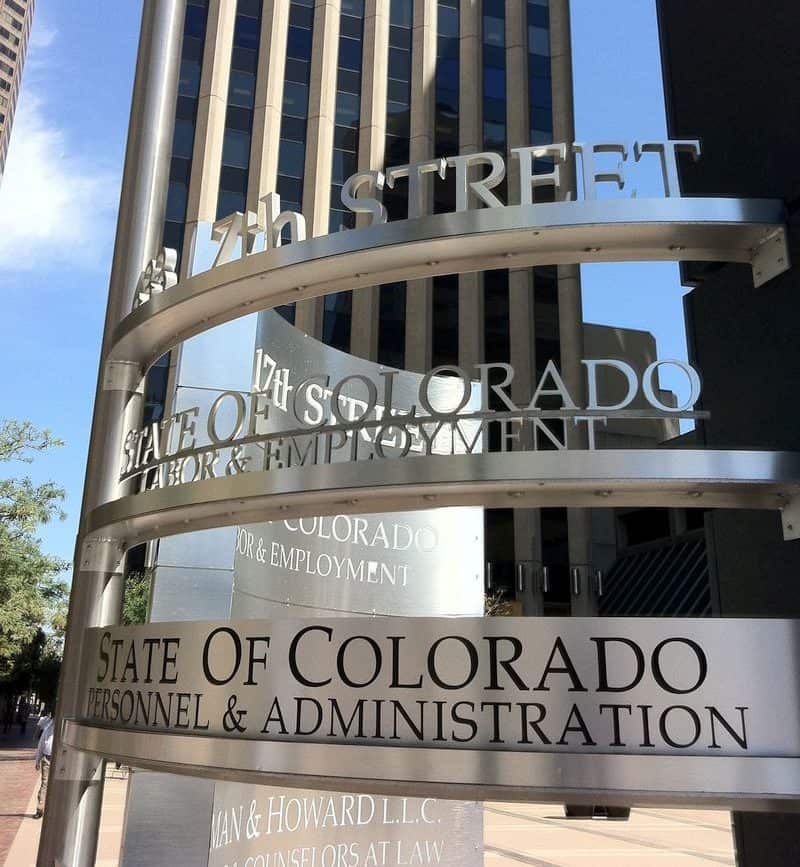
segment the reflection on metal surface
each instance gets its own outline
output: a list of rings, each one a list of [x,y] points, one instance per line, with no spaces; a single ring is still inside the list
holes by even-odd
[[[187,279],[133,311],[116,329],[109,358],[136,362],[144,369],[175,344],[222,323],[251,312],[325,294],[388,282],[487,269],[584,262],[637,261],[716,261],[751,262],[762,244],[783,232],[784,212],[782,202],[767,200],[665,198],[567,202],[479,209],[417,218],[332,234],[246,256]]]
[[[98,507],[89,518],[90,532],[133,542],[198,529],[290,517],[401,511],[449,506],[526,507],[563,506],[653,506],[767,509],[779,509],[800,491],[800,454],[788,452],[639,449],[534,453],[491,453],[478,455],[421,457],[410,461],[391,460],[292,468],[276,472],[244,473],[129,496]]]
[[[375,749],[365,764],[363,747],[341,745],[227,741],[202,736],[145,732],[129,733],[67,721],[64,739],[76,748],[109,756],[135,766],[216,779],[267,784],[284,785],[289,775],[296,786],[368,793],[489,800],[548,801],[630,806],[673,803],[712,804],[740,810],[791,811],[800,807],[800,759],[783,757],[633,756],[515,753],[501,751],[406,749],[388,746]]]
[[[66,737],[74,746],[153,768],[241,781],[318,789],[455,798],[551,798],[602,793],[634,803],[664,802],[682,795],[715,803],[800,798],[800,727],[795,710],[800,697],[800,620],[567,618],[308,618],[291,620],[212,621],[94,629],[87,633],[86,671],[80,691],[81,718],[70,722]],[[781,672],[781,689],[764,673]]]

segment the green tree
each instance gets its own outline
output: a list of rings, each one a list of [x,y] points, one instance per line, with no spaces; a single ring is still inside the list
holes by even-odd
[[[122,622],[126,625],[133,625],[144,624],[147,620],[152,572],[146,569],[142,572],[138,571],[131,571],[126,575],[122,612]]]
[[[58,576],[68,565],[65,561],[45,554],[35,533],[39,526],[55,518],[63,519],[62,503],[65,492],[53,482],[35,484],[29,477],[9,477],[0,478],[0,683],[5,691],[20,692],[33,687],[36,667],[44,658],[58,655],[63,637],[66,585]],[[47,430],[38,430],[31,422],[3,421],[0,425],[0,463],[30,463],[36,454],[61,445]]]

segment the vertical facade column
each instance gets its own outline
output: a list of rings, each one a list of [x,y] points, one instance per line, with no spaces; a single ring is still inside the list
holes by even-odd
[[[481,48],[481,0],[462,0],[460,10],[459,138],[461,153],[474,153],[482,150],[482,92],[475,82],[481,78],[477,73],[481,68],[482,53]],[[477,273],[459,275],[459,364],[471,375],[473,366],[483,360],[484,350],[484,314],[482,276]]]
[[[389,0],[365,0],[358,162],[358,170],[383,170],[385,153],[389,35]],[[351,351],[354,355],[371,360],[377,360],[378,344],[379,286],[373,286],[355,290],[352,294]],[[366,225],[366,218],[360,214],[357,219],[357,225]]]
[[[562,377],[578,405],[585,405],[584,377],[581,362],[583,355],[583,321],[579,265],[558,265],[558,295]],[[554,141],[572,142],[574,138],[574,111],[569,0],[550,0],[552,91]],[[572,594],[572,614],[576,616],[589,616],[595,613],[596,605],[592,590],[590,576],[592,528],[590,509],[569,508],[568,514],[569,550],[570,568],[579,570],[581,590],[579,595]],[[563,165],[561,197],[565,198],[570,191],[575,198],[576,186],[576,169],[573,157]],[[567,426],[567,440],[569,448],[586,449],[588,445],[586,431],[575,426]]]
[[[136,283],[147,259],[154,257],[160,244],[165,211],[185,6],[185,0],[145,0],[143,11],[116,238],[80,522],[59,691],[48,797],[37,862],[40,867],[90,867],[95,861],[102,797],[104,762],[96,757],[73,749],[62,742],[63,722],[76,715],[83,645],[86,628],[118,622],[122,599],[124,550],[111,540],[87,538],[85,529],[92,509],[122,493],[118,483],[119,455],[127,418],[138,412],[131,399],[143,373],[135,364],[105,364],[113,329],[129,311]]]
[[[529,88],[527,37],[527,0],[507,0],[505,24],[507,108],[506,121],[508,149],[530,145]],[[509,328],[510,360],[515,372],[512,388],[512,398],[517,405],[527,405],[533,395],[535,375],[535,333],[533,280],[531,268],[509,270]],[[534,594],[533,585],[539,573],[534,567],[541,556],[539,511],[531,509],[514,509],[514,558],[525,563],[525,587],[521,597],[524,612],[527,616],[541,614],[542,604],[541,594]],[[517,160],[507,159],[507,184],[509,204],[519,204],[519,164]]]
[[[414,163],[435,157],[435,83],[437,50],[437,0],[417,0],[414,7],[412,38],[412,64],[409,162]],[[406,290],[405,367],[409,370],[423,372],[430,369],[432,356],[432,278],[408,281]],[[424,202],[424,213],[433,213],[433,177],[428,177]]]
[[[220,180],[234,24],[236,11],[236,0],[211,0],[209,7],[206,39],[204,48],[191,174],[189,188],[184,249],[189,250],[198,222],[215,220]],[[183,256],[182,277],[187,276],[192,256]]]
[[[247,209],[257,213],[262,224],[265,218],[264,207],[259,200],[268,193],[275,191],[278,166],[283,95],[283,89],[289,16],[289,2],[285,0],[264,0],[262,15],[262,27],[254,108],[249,181],[247,199]]]
[[[303,209],[310,237],[328,234],[331,188],[333,143],[336,100],[336,88],[339,30],[340,0],[316,0],[315,6],[305,170],[303,193]],[[295,325],[316,339],[321,339],[324,306],[322,297],[297,302]]]

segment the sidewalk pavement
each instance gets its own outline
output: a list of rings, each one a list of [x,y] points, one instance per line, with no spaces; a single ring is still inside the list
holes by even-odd
[[[40,776],[34,767],[35,745],[33,739],[34,721],[29,722],[26,735],[21,738],[18,725],[7,735],[0,734],[0,844],[0,867],[35,867],[42,822],[32,818],[35,811]],[[109,763],[106,775],[96,867],[117,867],[118,863],[127,787],[127,770],[117,772],[113,763]]]
[[[21,734],[17,724],[6,734],[0,734],[0,790],[2,794],[0,801],[0,864],[14,865],[7,857],[15,836],[23,822],[39,825],[39,821],[30,818],[35,810],[35,796],[38,789],[39,773],[35,770],[34,761],[36,746],[34,735],[36,728],[36,718],[30,718],[25,735]]]

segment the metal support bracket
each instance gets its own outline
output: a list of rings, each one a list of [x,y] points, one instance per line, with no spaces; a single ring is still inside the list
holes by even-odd
[[[100,538],[90,538],[84,540],[82,545],[79,566],[79,571],[113,573],[121,571],[121,561],[125,552],[125,546],[118,539]]]
[[[103,390],[110,391],[122,391],[133,393],[138,387],[142,377],[142,371],[140,366],[137,362],[108,360],[105,364],[103,379]]]
[[[790,268],[790,259],[785,228],[781,227],[766,236],[762,242],[755,250],[751,261],[754,285],[756,289]]]
[[[790,541],[800,539],[800,494],[788,500],[781,510],[781,516],[784,541]]]

